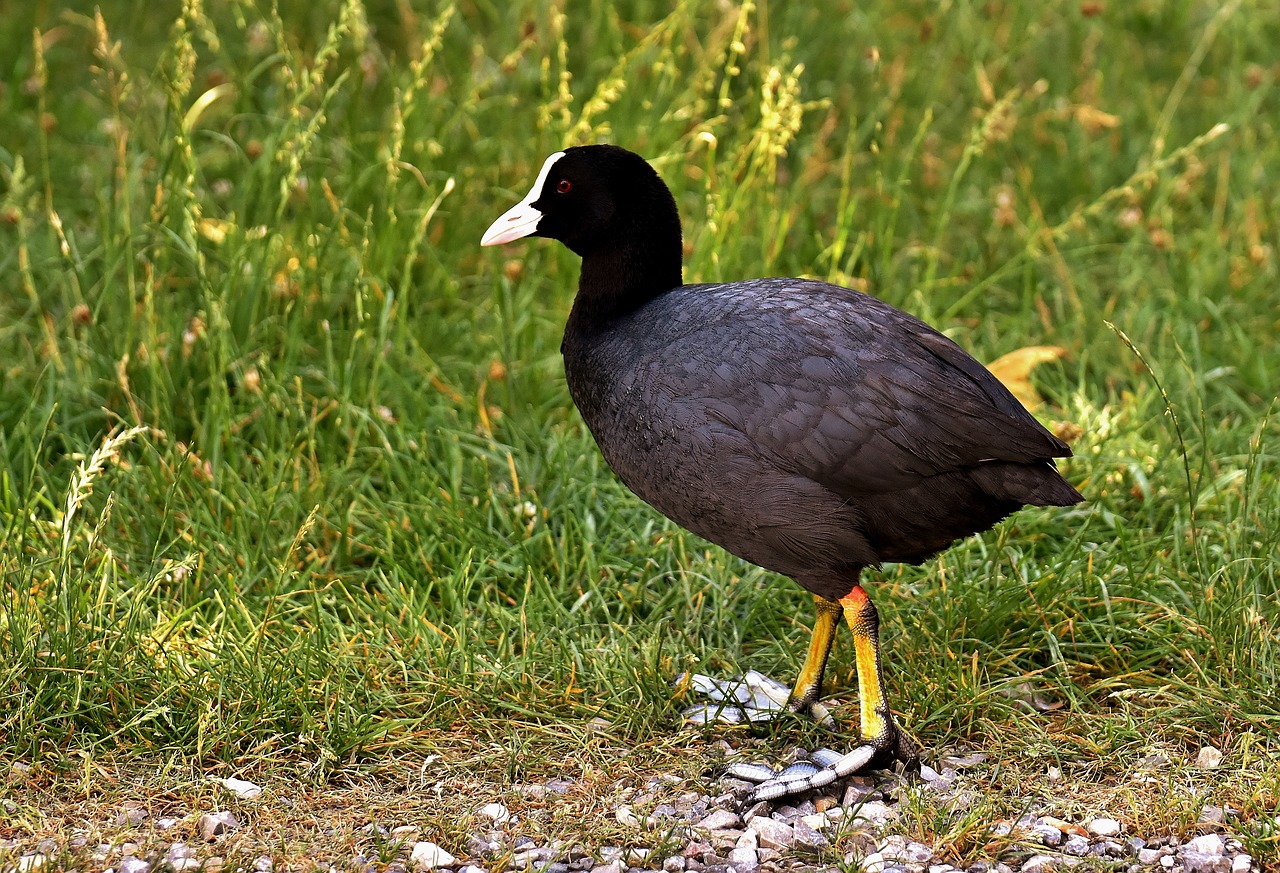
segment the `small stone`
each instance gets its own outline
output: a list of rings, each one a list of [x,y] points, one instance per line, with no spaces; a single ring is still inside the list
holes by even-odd
[[[767,848],[784,849],[789,848],[794,844],[795,836],[793,828],[786,824],[762,816],[755,818],[748,824],[748,828],[758,833],[760,845]]]
[[[1149,771],[1156,771],[1166,768],[1169,764],[1169,759],[1164,755],[1159,753],[1155,753],[1145,756],[1137,761],[1137,765],[1138,769]]]
[[[1095,835],[1104,837],[1117,836],[1121,831],[1121,826],[1119,822],[1110,818],[1097,818],[1089,823],[1088,830]]]
[[[1187,842],[1184,849],[1209,855],[1223,855],[1226,848],[1223,838],[1214,832],[1196,837]]]
[[[930,846],[917,842],[908,842],[905,851],[904,860],[913,865],[923,865],[928,863],[933,858],[933,850]]]
[[[1057,847],[1063,842],[1063,835],[1061,831],[1055,827],[1044,824],[1037,824],[1032,830],[1040,839],[1043,844],[1049,847]]]
[[[1202,769],[1215,769],[1221,765],[1224,755],[1220,750],[1213,746],[1205,746],[1200,749],[1196,759],[1196,766]]]
[[[484,805],[478,811],[480,816],[490,819],[496,824],[503,824],[507,822],[511,819],[511,815],[507,807],[500,803],[493,802]]]
[[[1139,865],[1150,866],[1158,863],[1163,854],[1162,849],[1148,848],[1143,848],[1138,850],[1137,856]]]
[[[1198,823],[1205,824],[1225,824],[1225,811],[1222,807],[1206,804],[1202,809],[1200,814]]]
[[[488,871],[483,867],[475,865],[463,865],[462,867],[458,868],[457,873],[488,873]]]
[[[139,804],[133,802],[125,803],[123,809],[116,814],[115,823],[118,827],[136,827],[144,823],[148,817],[148,811]]]
[[[827,847],[830,841],[817,830],[809,826],[802,818],[793,824],[794,840],[794,846],[799,848],[816,851]]]
[[[240,825],[235,816],[229,811],[223,811],[215,814],[205,814],[200,817],[198,824],[198,831],[202,839],[208,842],[213,841],[219,835],[238,829]]]
[[[1063,778],[1063,774],[1061,768],[1055,765],[1056,766],[1049,766],[1046,773],[1047,779],[1051,782],[1060,782]]]
[[[1252,857],[1246,854],[1239,854],[1232,857],[1231,873],[1249,873],[1252,869]]]
[[[158,830],[169,830],[176,826],[179,822],[179,819],[174,817],[162,817],[155,820],[155,825]]]
[[[686,859],[690,859],[702,856],[713,851],[713,847],[709,843],[696,841],[691,842],[683,849],[682,854]]]
[[[696,824],[697,828],[710,831],[722,830],[742,826],[742,820],[738,815],[728,810],[719,809],[712,812]]]
[[[858,865],[863,873],[883,873],[888,864],[884,856],[877,852],[865,856]],[[846,864],[858,863],[856,856],[846,857]]]
[[[273,869],[273,860],[269,857],[264,855],[256,858],[253,864],[253,869],[259,873],[270,873]]]
[[[651,822],[660,822],[663,820],[678,818],[679,814],[676,808],[670,804],[663,803],[654,808],[649,818]]]
[[[151,864],[144,860],[134,857],[127,857],[121,859],[116,866],[118,873],[150,873],[151,869]]]
[[[512,865],[518,868],[525,868],[539,864],[548,864],[556,855],[555,850],[549,847],[542,847],[535,846],[513,852]]]
[[[898,815],[897,809],[889,806],[880,801],[866,801],[851,811],[852,818],[864,820],[876,825],[883,825]]]
[[[1184,847],[1180,857],[1183,868],[1187,873],[1230,873],[1232,866],[1232,860],[1220,854],[1211,854],[1193,850],[1189,850]]]
[[[591,868],[591,873],[624,873],[625,867],[620,861],[616,860]]]
[[[16,868],[19,873],[29,873],[42,867],[46,864],[48,859],[45,855],[37,853],[23,855],[19,858]]]
[[[801,821],[807,826],[817,831],[823,830],[831,826],[831,820],[825,813],[815,813],[815,814],[802,817]]]
[[[619,823],[629,827],[640,828],[644,828],[644,822],[636,816],[630,805],[620,805],[615,812],[615,818]]]
[[[729,865],[738,873],[753,873],[760,867],[756,849],[749,847],[733,849],[729,855]]]
[[[251,782],[234,778],[221,778],[215,777],[213,780],[221,785],[228,790],[240,797],[246,799],[253,799],[259,797],[262,792],[262,788]]]
[[[684,857],[677,855],[664,859],[662,867],[664,873],[683,873],[686,867],[686,861]]]
[[[1164,869],[1168,870],[1173,868],[1175,864],[1174,856],[1166,854],[1160,858],[1160,866]]]
[[[1034,854],[1024,861],[1022,867],[1022,873],[1044,873],[1059,866],[1060,860],[1058,857],[1045,854]]]
[[[449,867],[456,863],[455,857],[434,842],[420,841],[415,843],[411,853],[410,860],[415,865],[426,868]]]
[[[1072,834],[1067,837],[1062,846],[1062,851],[1067,854],[1081,857],[1089,854],[1090,842],[1088,839],[1077,834]]]
[[[854,806],[876,794],[877,790],[875,782],[867,777],[856,777],[849,779],[840,805],[844,807]]]
[[[191,858],[195,858],[195,851],[183,843],[179,842],[171,845],[165,857],[166,862],[170,863],[175,860]]]

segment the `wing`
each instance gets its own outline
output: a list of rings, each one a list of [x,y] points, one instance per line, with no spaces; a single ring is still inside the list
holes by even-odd
[[[636,388],[646,396],[642,409],[665,409],[667,421],[650,423],[673,433],[695,434],[710,456],[734,456],[805,477],[848,499],[918,486],[922,479],[994,460],[1029,462],[1071,454],[1067,446],[1044,429],[984,367],[944,336],[918,320],[865,294],[822,283],[793,280],[761,280],[729,286],[708,286],[734,296],[700,324],[682,324],[662,338],[663,350],[638,362]]]

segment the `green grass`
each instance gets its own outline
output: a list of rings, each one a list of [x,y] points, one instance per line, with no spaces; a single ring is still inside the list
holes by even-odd
[[[603,722],[609,748],[653,747],[655,769],[681,757],[668,679],[686,668],[721,673],[755,667],[789,680],[799,667],[812,615],[804,593],[683,533],[633,498],[610,474],[566,396],[557,345],[576,284],[577,258],[546,241],[481,251],[482,230],[526,190],[546,155],[568,144],[609,140],[646,154],[672,186],[686,223],[688,281],[808,274],[863,287],[937,325],[985,361],[1027,345],[1062,345],[1070,357],[1036,371],[1046,419],[1079,427],[1065,472],[1088,499],[1077,509],[1028,511],[920,568],[889,566],[876,579],[896,709],[928,748],[985,747],[1024,775],[1054,765],[1093,782],[1116,779],[1154,747],[1184,759],[1209,742],[1227,751],[1227,767],[1195,791],[1220,791],[1237,809],[1240,829],[1260,828],[1280,799],[1280,544],[1278,222],[1280,10],[1265,2],[728,4],[337,4],[213,2],[159,12],[132,0],[110,0],[93,11],[20,3],[0,27],[0,627],[0,756],[65,769],[83,760],[176,761],[202,772],[300,774],[311,781],[432,752],[503,782],[537,780],[548,765],[607,772],[618,760],[590,739]],[[1028,681],[1063,707],[1031,715],[1007,692]],[[852,658],[845,647],[833,662],[832,691],[852,693]],[[808,730],[791,721],[762,735],[781,743]],[[1191,822],[1152,813],[1152,827],[1186,829]],[[1276,851],[1275,837],[1257,829],[1253,852]],[[989,784],[1015,792],[1022,783],[995,772]]]

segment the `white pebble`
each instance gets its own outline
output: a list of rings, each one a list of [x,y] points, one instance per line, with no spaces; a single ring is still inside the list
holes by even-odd
[[[415,842],[409,861],[421,867],[430,868],[451,866],[457,862],[454,856],[436,844],[428,841]]]
[[[620,805],[615,812],[615,818],[619,823],[629,827],[641,828],[645,824],[634,813],[631,807],[627,805]]]
[[[1121,831],[1121,824],[1116,820],[1109,818],[1096,818],[1088,826],[1088,830],[1092,833],[1098,836],[1108,837],[1118,835]]]
[[[490,819],[496,824],[502,824],[508,822],[511,817],[509,810],[503,805],[499,803],[494,802],[486,804],[479,809],[479,814]]]
[[[234,815],[229,810],[214,814],[205,814],[200,817],[198,824],[198,830],[202,839],[208,842],[213,840],[220,835],[239,828],[240,824]]]
[[[1186,849],[1185,846],[1180,858],[1183,869],[1188,873],[1230,873],[1232,866],[1232,861],[1222,855],[1210,854]]]
[[[863,873],[883,873],[887,865],[886,859],[880,853],[871,853],[864,857],[860,863],[860,867]]]
[[[238,796],[247,799],[254,799],[261,795],[262,791],[261,787],[251,782],[234,778],[221,778],[215,777],[213,780]]]
[[[1224,756],[1222,752],[1213,746],[1205,746],[1200,749],[1196,759],[1196,766],[1202,769],[1213,769],[1220,766]]]
[[[783,849],[790,848],[794,843],[794,831],[790,826],[782,822],[761,816],[755,818],[748,824],[748,828],[758,834],[760,845],[766,848]]]
[[[1222,855],[1225,851],[1225,843],[1222,837],[1214,832],[1193,838],[1186,843],[1185,848],[1197,852],[1209,855]]]
[[[759,868],[758,854],[755,848],[735,848],[729,854],[728,863],[738,873],[752,873]]]
[[[742,822],[741,818],[736,814],[728,810],[716,809],[696,824],[697,828],[710,831],[721,830],[738,827]]]
[[[1025,860],[1022,865],[1022,873],[1044,873],[1060,866],[1060,860],[1058,856],[1043,854],[1034,854]]]
[[[1243,853],[1232,858],[1232,873],[1248,873],[1252,868],[1252,857]]]

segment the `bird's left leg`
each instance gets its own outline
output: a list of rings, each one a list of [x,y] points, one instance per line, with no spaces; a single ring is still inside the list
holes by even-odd
[[[834,643],[842,610],[841,605],[836,601],[815,594],[816,616],[806,660],[797,678],[788,703],[792,711],[811,714],[820,721],[826,722],[830,716],[818,702],[821,695],[826,666]]]
[[[908,768],[919,768],[919,758],[915,743],[894,721],[886,696],[879,637],[879,615],[869,596],[859,583],[839,601],[854,638],[856,667],[859,681],[860,731],[862,741],[874,749],[874,753],[865,766],[882,767],[896,760],[903,762]]]

